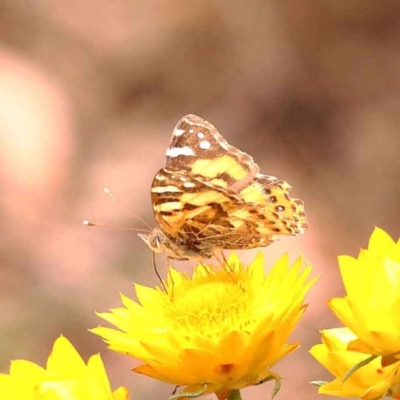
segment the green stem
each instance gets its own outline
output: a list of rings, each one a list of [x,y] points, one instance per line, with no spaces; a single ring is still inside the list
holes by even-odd
[[[239,390],[235,390],[231,392],[227,400],[242,400],[242,398]]]

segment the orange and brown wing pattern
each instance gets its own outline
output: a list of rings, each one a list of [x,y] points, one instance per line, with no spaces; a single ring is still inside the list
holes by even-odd
[[[239,200],[235,195],[192,176],[183,172],[165,169],[159,171],[153,180],[152,199],[155,215],[158,225],[165,236],[164,246],[170,258],[184,259],[193,258],[210,258],[213,254],[213,250],[219,246],[213,239],[223,234],[229,234],[234,228],[226,210],[233,209]]]
[[[171,138],[170,145],[166,152],[166,168],[175,170],[186,171],[193,175],[200,175],[208,180],[216,186],[239,189],[246,186],[259,172],[259,167],[254,161],[252,157],[229,144],[212,124],[198,116],[191,114],[185,116],[178,122],[173,131]]]
[[[263,182],[255,184],[252,191],[246,191],[245,196],[255,196],[261,193],[260,203],[253,201],[248,201],[232,191],[218,187],[206,181],[202,181],[200,177],[194,178],[184,173],[163,169],[156,175],[152,191],[152,199],[157,221],[164,234],[172,241],[178,241],[193,253],[197,253],[205,257],[210,257],[216,249],[245,249],[266,246],[281,235],[294,235],[301,233],[297,228],[296,217],[285,212],[283,204],[287,203],[286,193],[283,189],[285,182],[275,180],[274,185],[269,184],[269,196],[259,191]]]
[[[268,245],[282,235],[294,235],[305,232],[307,225],[303,202],[290,197],[289,192],[291,188],[287,182],[271,176],[260,174],[258,166],[251,157],[228,143],[212,124],[194,115],[187,115],[180,120],[174,129],[169,147],[166,152],[166,166],[155,175],[151,191],[155,217],[162,233],[154,233],[161,239],[169,257],[180,259],[211,257],[217,249],[246,249]]]
[[[180,233],[184,233],[188,235],[194,234],[195,235],[200,234],[206,230],[208,225],[213,224],[223,225],[228,223],[227,219],[228,215],[224,210],[229,208],[234,209],[237,202],[240,201],[238,197],[229,191],[220,188],[184,172],[170,170],[165,168],[159,171],[154,179],[152,189],[152,202],[156,219],[161,229],[168,237],[172,238],[177,237]]]
[[[262,209],[262,213],[257,217],[265,222],[260,224],[261,233],[267,233],[268,229],[273,235],[295,235],[305,233],[308,227],[303,201],[290,197],[291,186],[285,181],[272,176],[258,174],[254,180],[245,188],[239,192],[241,199],[248,203],[253,203],[259,205]]]

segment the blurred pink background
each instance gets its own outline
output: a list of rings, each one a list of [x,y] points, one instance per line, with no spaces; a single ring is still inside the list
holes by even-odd
[[[9,360],[23,358],[44,364],[54,340],[62,333],[70,339],[85,358],[100,350],[115,389],[119,384],[129,387],[135,400],[168,398],[173,388],[129,372],[137,362],[106,350],[101,340],[86,330],[102,322],[93,312],[120,306],[119,292],[133,297],[133,282],[149,285],[157,284],[150,252],[134,232],[88,228],[80,222],[85,219],[114,226],[144,228],[143,224],[102,192],[106,186],[135,213],[154,225],[150,200],[150,185],[154,175],[164,164],[164,156],[174,124],[186,113],[195,113],[215,124],[230,143],[254,156],[263,172],[286,179],[294,188],[292,194],[305,200],[310,229],[303,237],[287,238],[262,250],[269,266],[284,252],[290,252],[293,261],[300,252],[314,265],[314,272],[323,274],[308,298],[310,306],[292,339],[303,341],[303,348],[275,368],[285,378],[279,398],[320,398],[308,381],[329,379],[329,375],[307,354],[311,345],[319,341],[318,329],[340,325],[326,308],[325,300],[343,294],[336,259],[339,254],[357,255],[360,247],[365,247],[374,226],[381,226],[397,239],[400,235],[400,151],[400,3],[396,1],[336,1],[322,0],[230,2],[201,0],[139,1],[81,1],[35,0],[27,2],[3,0],[0,4],[0,136],[1,289],[0,372],[8,372]],[[244,390],[244,399],[269,398],[272,384]],[[242,259],[250,261],[257,251],[241,252]],[[161,255],[157,260],[162,269],[165,262]]]

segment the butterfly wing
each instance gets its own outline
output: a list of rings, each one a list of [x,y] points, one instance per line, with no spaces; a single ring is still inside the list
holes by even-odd
[[[185,116],[178,122],[173,131],[171,138],[170,145],[166,152],[166,168],[175,170],[188,171],[194,176],[199,175],[209,180],[213,185],[234,190],[238,190],[246,186],[259,172],[259,167],[254,161],[252,157],[229,144],[211,123],[193,114],[190,114]]]
[[[216,224],[220,226],[228,225],[226,209],[233,209],[236,203],[241,201],[234,193],[204,181],[199,177],[195,177],[183,171],[171,170],[164,168],[157,173],[153,181],[152,190],[152,202],[156,219],[162,231],[170,238],[174,238],[178,236],[182,233],[191,234],[200,234],[207,226]]]
[[[259,177],[252,187],[243,193],[251,202],[247,201],[241,194],[216,186],[199,176],[194,177],[184,172],[161,169],[155,177],[152,190],[152,198],[156,219],[162,231],[172,241],[179,240],[184,246],[195,247],[199,253],[212,253],[214,249],[245,249],[266,246],[281,235],[294,235],[300,233],[299,225],[293,212],[285,203],[295,204],[296,199],[287,200],[287,191],[290,187],[286,182],[275,179],[271,184],[270,177],[263,178]],[[269,199],[262,191],[268,187]],[[303,203],[298,199],[300,209]],[[191,251],[196,252],[192,247]]]
[[[291,187],[288,183],[271,176],[259,174],[259,168],[251,157],[228,143],[212,124],[194,115],[187,115],[180,120],[174,129],[169,147],[166,153],[166,168],[161,169],[154,178],[152,188],[152,200],[156,219],[160,228],[175,249],[172,253],[179,251],[179,258],[186,256],[190,258],[197,253],[201,256],[210,257],[215,249],[244,249],[265,246],[282,235],[294,235],[305,232],[307,228],[303,202],[297,199],[292,199],[289,194]]]
[[[291,187],[288,183],[275,177],[259,173],[259,168],[252,157],[229,144],[212,124],[198,116],[190,114],[183,117],[174,128],[167,154],[166,167],[187,172],[203,182],[207,182],[210,186],[228,189],[237,194],[241,202],[249,203],[247,207],[258,205],[262,206],[262,211],[259,218],[264,234],[267,230],[280,234],[295,234],[304,233],[307,228],[303,201],[291,198],[289,194]],[[243,212],[239,211],[239,215],[243,215]],[[265,221],[261,222],[264,215]]]
[[[299,199],[293,198],[290,195],[291,186],[285,181],[269,175],[258,174],[254,180],[246,187],[239,192],[240,198],[247,203],[253,203],[259,205],[262,209],[261,217],[257,217],[265,222],[260,222],[260,228],[265,234],[269,231],[276,235],[295,235],[305,233],[308,227],[303,201]]]
[[[224,212],[221,216],[220,220],[213,223],[214,232],[203,239],[210,242],[211,247],[224,249],[246,249],[266,246],[283,235],[296,235],[304,233],[308,227],[304,208],[304,204],[301,200],[293,198],[289,194],[291,187],[286,181],[267,175],[258,174],[251,184],[237,193],[230,193],[229,198],[232,202],[225,202],[222,206]],[[224,226],[219,221],[229,220],[229,225]],[[203,231],[207,233],[207,228]]]

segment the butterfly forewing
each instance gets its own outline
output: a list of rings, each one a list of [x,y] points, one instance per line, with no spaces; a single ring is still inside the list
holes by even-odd
[[[234,187],[239,188],[243,187],[254,178],[259,171],[259,167],[254,162],[252,157],[229,144],[212,124],[195,115],[189,114],[181,119],[173,130],[170,145],[166,152],[166,168],[189,171],[194,175],[200,175],[209,179],[214,185],[226,188]]]
[[[152,190],[152,201],[157,222],[162,230],[168,237],[173,238],[180,232],[192,232],[199,233],[209,225],[221,221],[222,224],[227,223],[227,215],[223,208],[232,207],[238,200],[234,194],[210,183],[202,181],[200,177],[196,177],[192,176],[186,172],[172,171],[166,168],[159,171],[154,179]]]

